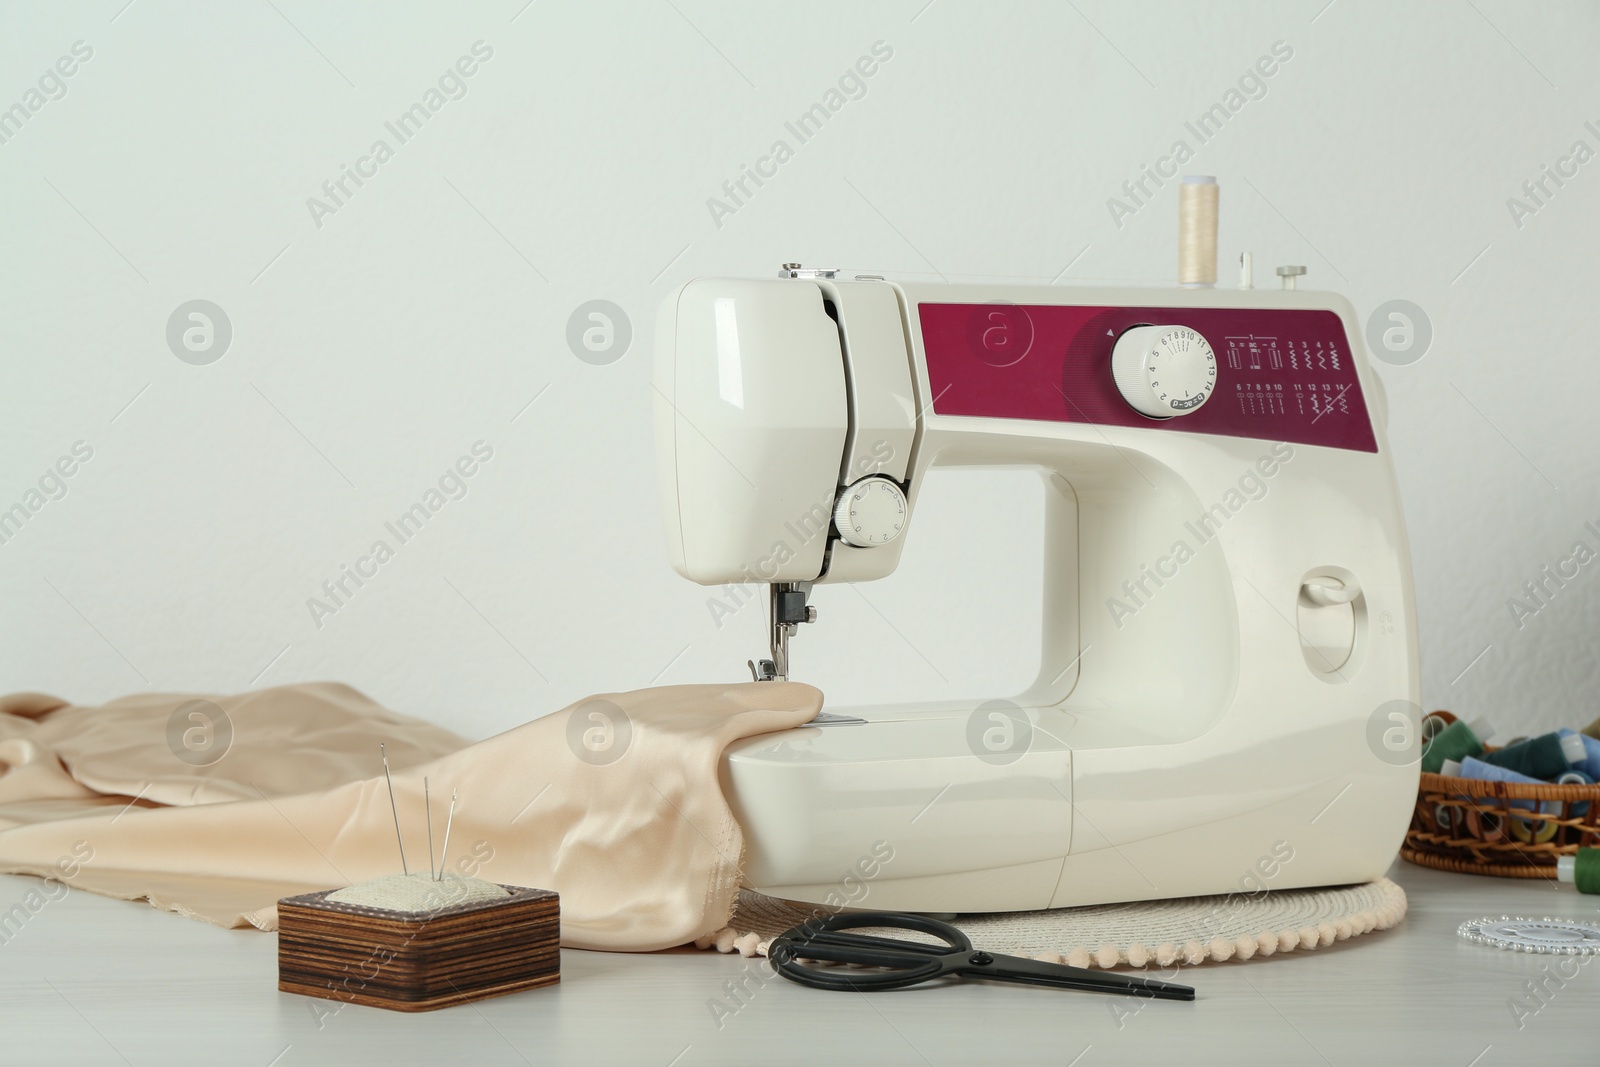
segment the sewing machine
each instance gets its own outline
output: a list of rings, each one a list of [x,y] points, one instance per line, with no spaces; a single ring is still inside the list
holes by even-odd
[[[918,491],[931,467],[1034,468],[1045,482],[1045,588],[1038,681],[1006,699],[826,710],[813,725],[735,743],[722,760],[722,784],[745,834],[747,884],[782,899],[927,912],[1003,911],[1361,882],[1383,875],[1396,853],[1415,800],[1419,687],[1411,574],[1403,519],[1385,435],[1385,401],[1350,304],[1334,294],[1295,290],[1290,268],[1281,289],[1149,289],[905,284],[786,265],[776,280],[694,279],[667,298],[659,318],[655,373],[658,464],[672,565],[698,584],[770,589],[771,655],[750,664],[755,679],[787,678],[791,637],[813,618],[812,584],[871,581],[891,574],[916,527]],[[958,573],[939,597],[950,627],[962,626]]]

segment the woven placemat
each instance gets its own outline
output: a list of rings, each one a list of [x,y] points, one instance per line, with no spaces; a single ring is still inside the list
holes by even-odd
[[[1164,966],[1225,961],[1321,947],[1397,924],[1406,915],[1407,899],[1402,887],[1386,878],[1362,885],[1201,897],[1024,912],[959,916],[951,922],[986,950],[1081,967]],[[697,948],[764,957],[771,939],[808,919],[831,912],[821,908],[812,910],[747,890],[740,893],[728,926],[695,942]],[[883,931],[890,936],[906,936],[905,931]]]

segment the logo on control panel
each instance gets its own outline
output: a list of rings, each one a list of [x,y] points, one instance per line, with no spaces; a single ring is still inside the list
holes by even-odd
[[[1028,354],[1034,339],[1034,324],[1025,308],[1012,304],[994,303],[975,307],[967,332],[970,350],[983,362],[996,367],[1006,367],[1018,363]]]

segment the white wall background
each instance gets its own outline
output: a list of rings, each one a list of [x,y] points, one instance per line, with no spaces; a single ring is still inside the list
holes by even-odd
[[[1600,566],[1592,564],[1519,629],[1506,602],[1600,523],[1594,301],[1600,286],[1600,161],[1587,164],[1519,227],[1506,200],[1581,139],[1600,151],[1599,12],[1589,3],[985,3],[956,0],[756,5],[706,0],[369,5],[282,0],[224,3],[102,2],[0,7],[0,109],[19,103],[79,40],[94,53],[0,148],[0,509],[19,502],[78,440],[94,453],[0,550],[0,690],[47,690],[85,703],[145,689],[226,692],[299,680],[344,679],[389,705],[481,737],[595,691],[738,677],[764,643],[758,608],[716,627],[700,590],[669,570],[659,532],[650,440],[650,338],[656,302],[679,282],[699,274],[769,275],[782,260],[963,280],[1170,283],[1175,264],[1173,186],[1118,228],[1105,201],[1159,156],[1279,40],[1294,54],[1184,170],[1220,176],[1223,264],[1250,248],[1268,282],[1276,263],[1306,263],[1308,286],[1342,290],[1363,314],[1396,297],[1423,307],[1435,337],[1419,363],[1381,367],[1415,555],[1426,705],[1488,715],[1510,732],[1590,720],[1599,710]],[[823,620],[798,640],[796,672],[840,700],[1007,690],[1027,673],[1038,606],[1026,492],[965,481],[918,517],[923,539],[893,582],[819,594]],[[336,614],[316,625],[306,604],[479,439],[494,458]],[[894,56],[745,206],[716,225],[705,201],[761,154],[879,40]],[[566,345],[568,316],[590,299],[613,300],[632,318],[633,343],[609,366],[581,362]],[[165,340],[168,316],[192,299],[215,301],[233,324],[229,349],[209,366],[180,362]],[[408,144],[383,129],[480,40],[494,53]],[[382,137],[397,151],[335,214],[314,222],[306,202]],[[989,500],[999,517],[983,529],[959,522],[961,500]]]

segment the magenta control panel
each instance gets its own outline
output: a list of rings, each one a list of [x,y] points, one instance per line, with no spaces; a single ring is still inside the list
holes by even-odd
[[[1150,428],[1288,442],[1370,452],[1378,451],[1371,421],[1340,317],[1330,310],[921,303],[918,308],[935,414],[992,417]],[[1210,398],[1193,414],[1166,420],[1148,418],[1129,406],[1112,379],[1111,360],[1115,340],[1127,329],[1138,325],[1189,326],[1206,338],[1215,353],[1218,380]]]

